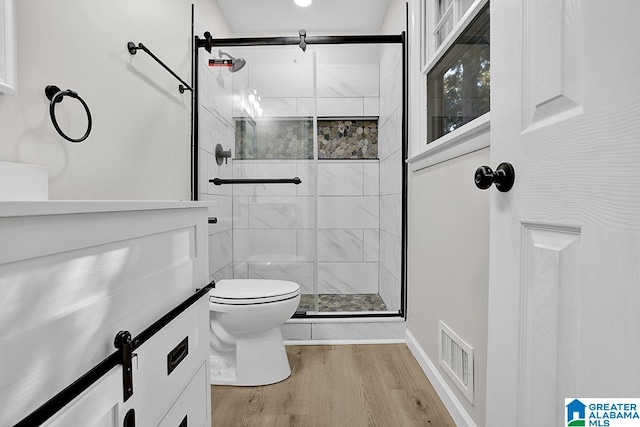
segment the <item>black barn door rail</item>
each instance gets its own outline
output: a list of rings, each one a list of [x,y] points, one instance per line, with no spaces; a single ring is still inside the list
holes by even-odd
[[[113,368],[119,365],[123,365],[123,400],[126,401],[133,393],[133,385],[131,375],[131,353],[138,348],[215,287],[215,282],[213,281],[203,288],[199,289],[195,293],[155,322],[138,335],[132,338],[128,331],[120,331],[116,336],[114,342],[119,349],[106,358],[63,390],[19,422],[13,427],[29,427],[41,425],[90,387]]]
[[[227,179],[215,178],[208,181],[212,183],[217,186],[225,184],[293,184],[298,185],[303,182],[298,176],[293,178],[255,179]]]
[[[248,37],[238,38],[214,38],[205,32],[204,39],[196,38],[197,46],[211,49],[211,47],[250,46],[277,45],[300,45],[302,40],[306,45],[339,44],[386,44],[403,43],[403,35],[362,35],[340,36],[309,36],[305,33],[301,34],[297,37],[264,37],[252,38]]]

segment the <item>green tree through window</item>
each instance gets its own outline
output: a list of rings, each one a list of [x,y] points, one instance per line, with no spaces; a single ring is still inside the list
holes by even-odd
[[[470,24],[447,52],[428,74],[427,81],[428,143],[460,127],[490,110],[490,52],[489,29],[489,6],[487,5]]]

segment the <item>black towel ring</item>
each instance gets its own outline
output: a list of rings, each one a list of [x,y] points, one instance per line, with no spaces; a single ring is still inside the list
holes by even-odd
[[[63,138],[71,142],[76,143],[84,141],[90,134],[92,127],[92,117],[88,106],[84,100],[75,92],[69,89],[63,91],[58,87],[54,85],[48,85],[45,89],[45,93],[50,102],[49,110],[51,119],[55,129]],[[88,122],[88,126],[84,135],[77,139],[71,138],[64,133],[59,126],[55,114],[55,104],[61,102],[66,95],[77,99],[83,106],[87,115]]]

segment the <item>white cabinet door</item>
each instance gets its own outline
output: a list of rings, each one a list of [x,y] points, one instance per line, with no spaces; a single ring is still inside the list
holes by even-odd
[[[181,416],[175,426],[178,426],[185,415],[189,415],[188,426],[201,426],[203,421],[210,420],[206,414],[210,412],[210,387],[207,374],[209,370],[209,302],[207,296],[203,296],[166,326],[136,349],[133,374],[133,396],[126,403],[126,408],[133,407],[136,412],[136,427],[157,427],[170,409],[172,416]],[[169,371],[169,359],[175,362]],[[189,400],[189,406],[184,405],[185,400]],[[181,396],[185,394],[190,396],[186,399]]]
[[[491,189],[491,211],[487,426],[537,426],[566,425],[564,397],[640,397],[640,334],[636,331],[640,321],[640,97],[639,2],[635,0],[602,1],[598,0],[491,0],[491,159],[493,169],[501,162],[511,162],[515,168],[515,187],[507,194]]]
[[[122,367],[118,366],[107,373],[97,382],[42,425],[49,427],[89,426],[94,427],[116,427],[120,425],[119,421],[121,417],[123,395],[122,386]]]

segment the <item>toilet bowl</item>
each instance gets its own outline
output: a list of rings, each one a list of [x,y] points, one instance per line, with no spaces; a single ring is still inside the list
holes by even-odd
[[[300,301],[300,288],[298,284],[289,281],[258,279],[232,279],[217,281],[215,287],[209,292],[210,324],[210,374],[211,384],[222,385],[254,386],[276,383],[289,377],[291,373],[280,328],[294,313]]]

